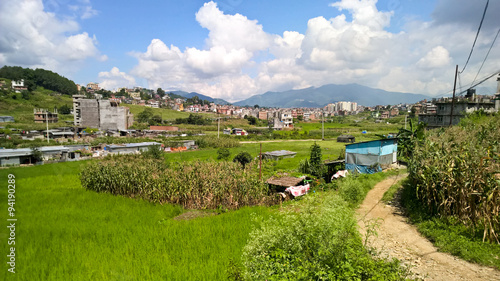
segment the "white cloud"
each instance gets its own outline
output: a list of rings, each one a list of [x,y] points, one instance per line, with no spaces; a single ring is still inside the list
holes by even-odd
[[[98,76],[99,76],[100,80],[100,87],[109,90],[115,90],[122,87],[131,87],[136,86],[136,82],[134,78],[130,75],[129,75],[124,72],[120,72],[117,67],[113,67],[110,72],[100,72]]]
[[[426,69],[440,68],[446,66],[448,66],[451,60],[448,50],[441,46],[437,46],[430,51],[422,58],[417,62],[417,66],[421,68]]]
[[[77,68],[79,63],[88,58],[103,58],[96,46],[97,41],[95,37],[90,37],[87,32],[78,33],[79,24],[71,19],[58,19],[54,13],[45,12],[42,0],[2,0],[0,4],[0,25],[3,29],[0,33],[0,53],[3,57],[2,64],[20,65],[27,67],[41,67],[57,71],[62,71]]]

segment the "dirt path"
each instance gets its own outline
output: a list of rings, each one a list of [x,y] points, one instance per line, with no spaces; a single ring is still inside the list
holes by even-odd
[[[378,220],[379,226],[377,230],[378,236],[372,237],[368,239],[368,245],[373,247],[379,252],[382,257],[397,258],[404,264],[410,267],[413,277],[429,280],[500,280],[500,271],[488,267],[482,266],[464,261],[449,254],[438,252],[436,248],[425,238],[421,236],[413,225],[408,224],[397,208],[392,206],[386,205],[380,200],[387,189],[392,185],[405,176],[401,176],[389,178],[377,184],[368,194],[365,200],[357,211],[358,223],[363,236],[366,232],[366,225],[369,225]]]

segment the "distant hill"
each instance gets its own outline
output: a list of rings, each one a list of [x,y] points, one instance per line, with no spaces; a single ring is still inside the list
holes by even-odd
[[[342,101],[347,101],[356,102],[360,105],[368,106],[383,105],[392,105],[402,103],[414,103],[424,99],[430,99],[430,97],[425,95],[417,94],[394,92],[389,92],[384,90],[371,88],[357,84],[351,84],[341,85],[329,84],[317,88],[313,87],[303,89],[280,92],[267,92],[260,95],[256,95],[244,100],[234,103],[234,105],[242,106],[247,105],[252,106],[256,104],[262,107],[280,107],[284,108],[303,107],[323,107],[330,103]]]
[[[191,98],[195,96],[197,96],[202,100],[206,100],[210,102],[214,102],[216,104],[225,105],[230,103],[222,99],[215,98],[194,92],[189,93],[184,91],[166,91],[166,93],[171,93],[187,98]]]
[[[23,68],[19,66],[3,66],[0,70],[0,78],[5,78],[17,81],[23,79],[25,85],[29,91],[34,91],[36,87],[40,87],[60,93],[64,95],[69,95],[69,96],[79,93],[76,84],[72,81],[56,73],[51,71],[38,68],[34,70],[29,68]]]

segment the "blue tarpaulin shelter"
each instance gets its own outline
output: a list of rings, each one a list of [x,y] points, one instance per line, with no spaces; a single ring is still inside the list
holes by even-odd
[[[397,161],[397,139],[393,138],[394,139],[386,139],[355,143],[346,145],[345,160],[346,169],[352,172],[365,173],[373,173],[381,171],[383,167],[389,166]]]

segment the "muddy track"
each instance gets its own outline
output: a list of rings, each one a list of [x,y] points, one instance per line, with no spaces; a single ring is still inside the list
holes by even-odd
[[[487,267],[465,261],[453,256],[449,254],[438,252],[437,248],[417,231],[416,227],[407,223],[407,219],[403,216],[398,208],[387,205],[380,201],[383,195],[388,188],[399,180],[407,175],[401,175],[389,178],[379,183],[370,191],[362,204],[357,211],[358,224],[360,228],[360,233],[365,237],[367,226],[377,224],[379,226],[375,228],[379,236],[370,236],[367,245],[376,249],[380,256],[390,258],[397,258],[406,266],[408,266],[414,278],[428,280],[500,280],[500,271]],[[374,227],[368,227],[370,230]]]

